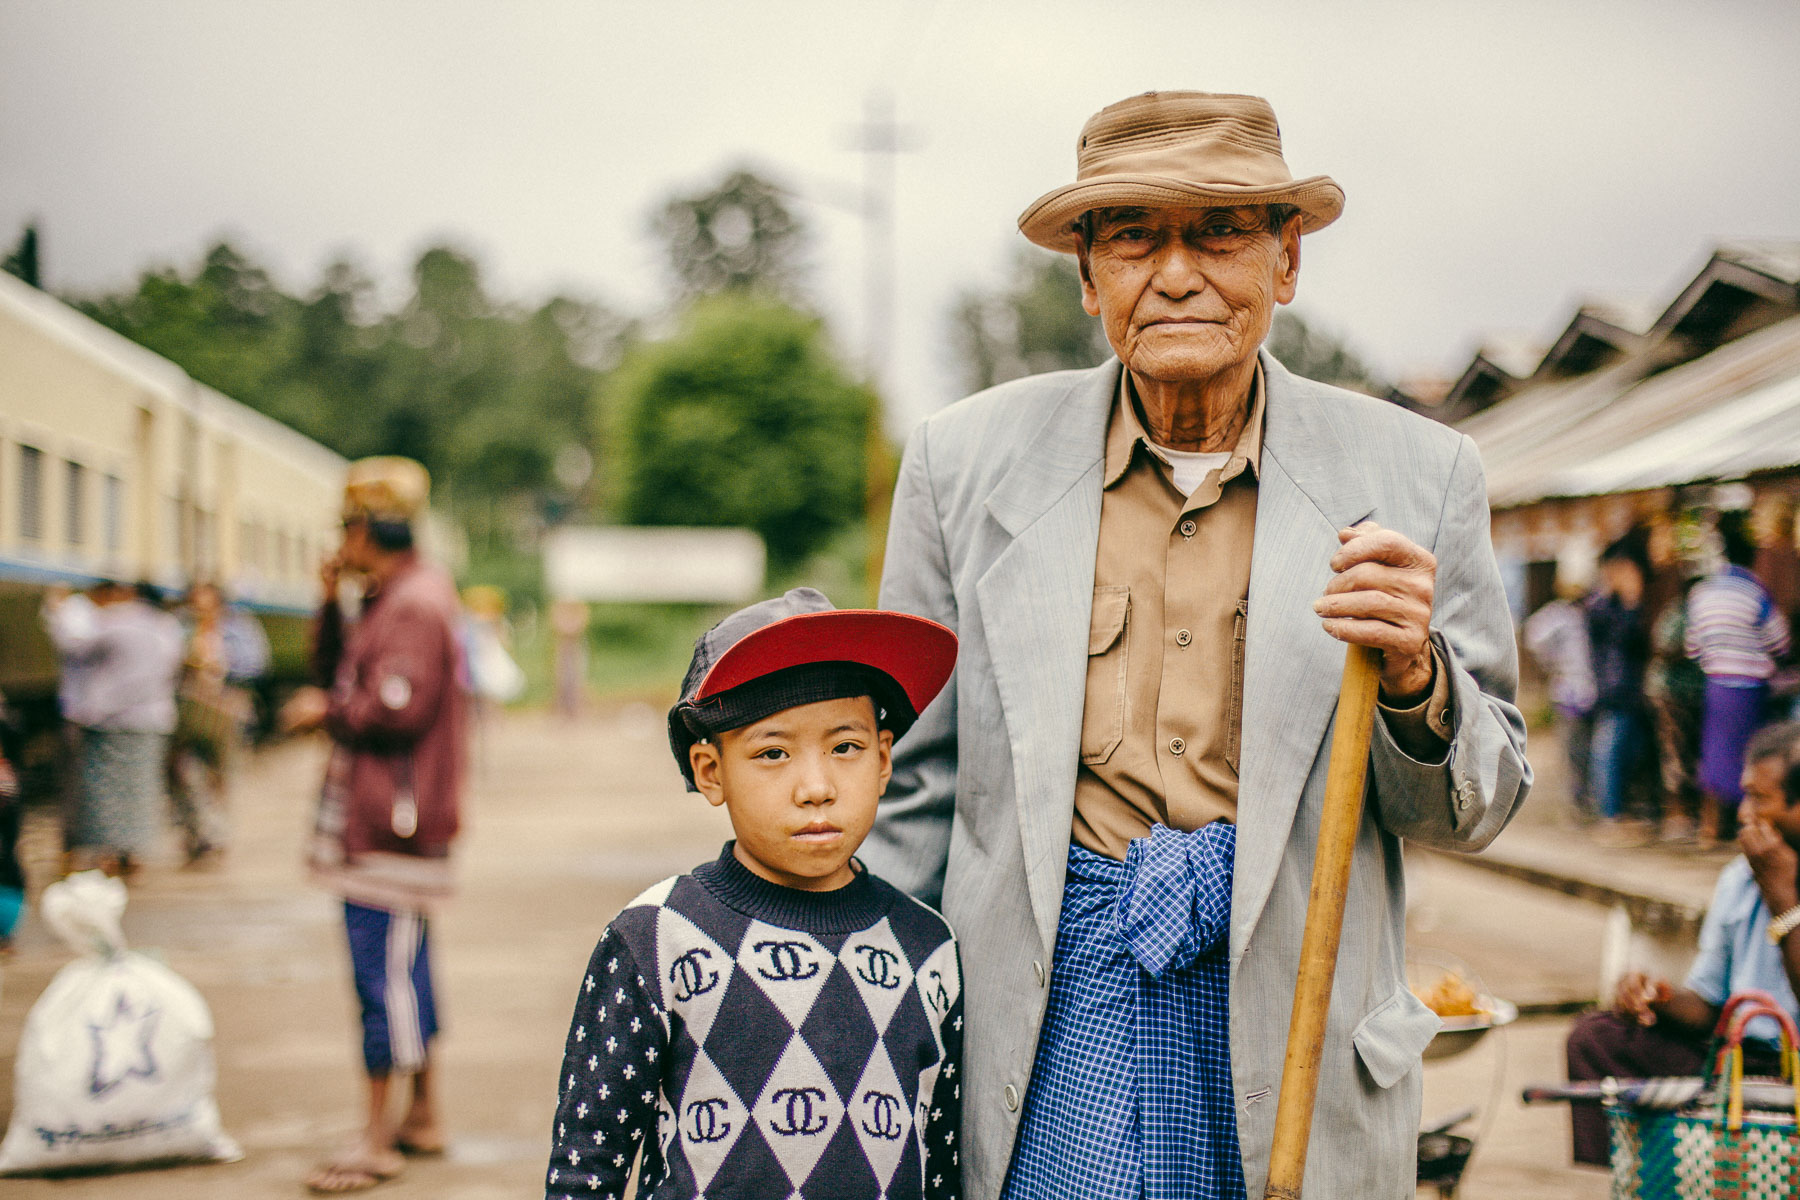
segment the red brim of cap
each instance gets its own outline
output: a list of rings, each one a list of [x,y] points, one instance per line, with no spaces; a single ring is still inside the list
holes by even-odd
[[[891,611],[839,609],[785,617],[745,636],[727,650],[704,678],[693,699],[703,700],[777,671],[796,666],[825,662],[848,662],[869,666],[888,674],[903,688],[916,713],[921,713],[943,687],[954,667],[958,639],[948,627],[926,618]]]

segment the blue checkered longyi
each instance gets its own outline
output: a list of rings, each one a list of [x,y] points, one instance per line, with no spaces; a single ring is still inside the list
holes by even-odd
[[[1124,863],[1072,846],[1048,1003],[1011,1169],[1003,1194],[1005,1200],[1176,1200],[1190,1196],[1242,1200],[1245,1194],[1231,1080],[1228,1015],[1228,948],[1235,826],[1218,822],[1188,834],[1156,826],[1149,837],[1132,842]]]

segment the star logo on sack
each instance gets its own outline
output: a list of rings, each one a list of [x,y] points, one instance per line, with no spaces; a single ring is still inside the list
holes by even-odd
[[[133,1076],[149,1079],[157,1078],[158,1070],[152,1050],[152,1042],[160,1016],[159,1008],[136,1006],[121,992],[116,998],[112,1011],[102,1022],[88,1024],[93,1051],[89,1082],[89,1094],[95,1097],[105,1096]]]

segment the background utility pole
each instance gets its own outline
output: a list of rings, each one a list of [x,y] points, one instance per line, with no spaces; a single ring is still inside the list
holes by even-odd
[[[868,536],[867,579],[872,605],[879,585],[893,479],[885,426],[885,401],[893,338],[896,265],[894,221],[897,154],[908,147],[894,118],[892,94],[877,87],[866,94],[864,122],[856,129],[853,147],[864,155],[863,210],[865,250],[865,369],[874,400],[866,447],[866,507]]]

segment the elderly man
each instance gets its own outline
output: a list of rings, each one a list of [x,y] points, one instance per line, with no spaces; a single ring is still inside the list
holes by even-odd
[[[432,1087],[431,1044],[439,1026],[429,951],[429,914],[451,891],[449,850],[458,828],[467,721],[457,594],[447,572],[420,559],[413,529],[426,509],[430,477],[410,458],[378,457],[351,463],[345,488],[342,549],[321,571],[323,594],[314,650],[314,676],[331,687],[301,690],[284,709],[283,722],[290,730],[323,726],[333,742],[310,852],[313,880],[342,899],[355,985],[360,1003],[367,1103],[363,1130],[356,1142],[311,1172],[306,1184],[317,1193],[363,1190],[400,1173],[404,1154],[439,1154],[445,1149]],[[364,579],[363,604],[353,625],[339,608],[339,573],[352,570]],[[396,1125],[386,1111],[393,1074],[410,1076],[411,1087],[404,1115]]]
[[[1085,310],[1099,318],[1118,359],[1093,370],[1026,378],[969,398],[922,423],[905,452],[893,508],[881,603],[948,623],[962,639],[955,684],[925,713],[896,766],[882,817],[863,853],[872,869],[941,905],[964,943],[967,1017],[962,1166],[970,1196],[1110,1198],[1262,1195],[1297,967],[1344,641],[1381,650],[1381,711],[1371,751],[1369,803],[1356,849],[1306,1175],[1308,1200],[1412,1195],[1422,1050],[1439,1025],[1405,985],[1401,837],[1439,848],[1478,849],[1499,833],[1528,788],[1511,624],[1489,544],[1482,469],[1468,439],[1389,404],[1293,376],[1261,350],[1275,307],[1295,297],[1303,237],[1339,216],[1343,193],[1329,178],[1292,179],[1269,104],[1254,97],[1152,92],[1103,109],[1081,131],[1077,181],[1036,201],[1019,221],[1028,239],[1078,259]]]

